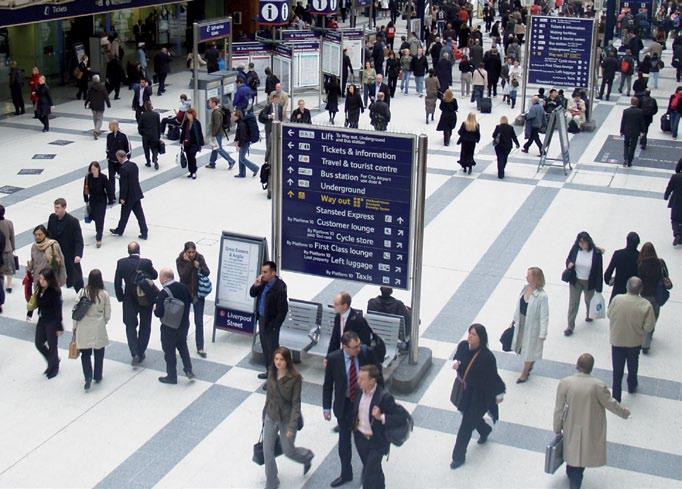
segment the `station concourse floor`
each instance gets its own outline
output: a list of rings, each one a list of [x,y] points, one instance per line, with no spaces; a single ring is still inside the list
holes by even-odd
[[[571,135],[572,172],[565,176],[560,168],[537,169],[536,147],[527,156],[516,149],[511,155],[505,180],[497,180],[491,133],[501,115],[518,115],[495,97],[492,114],[478,115],[482,134],[473,175],[464,175],[457,166],[458,146],[444,147],[435,123],[424,124],[423,100],[415,96],[413,82],[410,96],[396,94],[389,131],[429,135],[420,344],[433,350],[434,364],[418,392],[397,398],[412,412],[416,428],[405,446],[393,449],[384,466],[388,488],[568,488],[563,469],[551,476],[543,473],[544,447],[550,441],[556,385],[561,378],[572,374],[576,358],[585,351],[596,356],[595,374],[610,384],[611,362],[607,319],[585,324],[582,304],[575,334],[564,338],[569,287],[560,281],[566,255],[578,232],[588,230],[609,260],[613,251],[624,246],[626,233],[637,230],[643,241],[651,241],[667,264],[675,283],[682,267],[682,249],[674,249],[663,191],[673,168],[665,158],[682,154],[670,138],[659,131],[657,115],[649,131],[650,148],[627,169],[620,166],[621,144],[608,138],[618,135],[621,111],[629,104],[625,95],[595,105],[596,132]],[[0,488],[94,487],[127,489],[204,487],[263,488],[265,471],[251,462],[252,446],[258,439],[264,395],[256,375],[261,368],[249,362],[250,338],[218,331],[216,343],[210,343],[213,302],[206,306],[207,360],[195,355],[193,328],[189,340],[197,380],[190,383],[181,377],[177,386],[161,385],[157,380],[164,370],[157,319],[153,321],[150,351],[142,369],[130,367],[120,306],[114,300],[103,382],[84,394],[80,362],[67,360],[68,332],[60,339],[61,375],[48,382],[42,374],[43,361],[33,346],[35,322],[27,324],[19,274],[0,318],[0,415]],[[131,137],[145,193],[143,204],[150,228],[148,241],[141,242],[142,255],[151,258],[157,268],[174,265],[185,241],[195,241],[208,263],[215,284],[221,230],[270,237],[270,204],[256,179],[234,179],[222,158],[215,170],[200,168],[195,182],[174,164],[178,144],[169,142],[158,171],[146,167],[130,104],[132,93],[125,90],[104,118],[121,120],[121,129]],[[640,392],[622,395],[633,416],[627,421],[608,414],[608,466],[586,470],[583,488],[682,488],[682,372],[680,368],[682,297],[679,284],[661,313],[650,355],[640,358]],[[89,161],[104,159],[105,138],[92,140],[90,112],[75,100],[57,105],[48,134],[30,115],[2,119],[0,199],[15,226],[20,263],[28,260],[34,226],[47,220],[54,198],[66,197],[70,213],[83,217],[82,183]],[[448,401],[453,375],[450,358],[472,321],[486,325],[507,391],[500,418],[487,445],[470,444],[466,465],[455,472],[449,469],[450,456],[460,418]],[[281,488],[324,488],[341,472],[331,423],[324,422],[321,409],[323,370],[320,360],[306,359],[299,366],[304,376],[303,405],[305,425],[296,442],[315,451],[312,471],[304,478],[300,465],[279,457]],[[500,352],[499,336],[509,324],[529,266],[540,266],[546,274],[551,319],[544,359],[537,364],[529,383],[515,384],[522,365],[516,355]],[[353,293],[353,305],[362,309],[378,288],[284,272],[290,297],[328,303],[340,289]],[[126,244],[139,234],[133,218],[123,238],[105,234],[102,249],[95,249],[94,225],[82,224],[85,238],[84,271],[99,267],[111,287],[116,260],[126,255]],[[152,99],[157,110],[176,109],[179,93],[187,91],[188,73],[171,74],[167,94]],[[659,106],[664,106],[676,83],[667,68],[662,73]],[[105,230],[116,225],[120,207],[108,209]],[[65,319],[75,302],[75,292],[67,289],[64,296]],[[263,140],[251,150],[251,160],[263,163]],[[354,481],[345,487],[359,487],[361,468],[356,455]],[[459,122],[474,105],[460,98]],[[317,113],[314,123],[327,123],[326,113]],[[208,149],[198,155],[201,166],[208,161]],[[396,296],[409,301],[408,294],[397,290]],[[307,97],[309,106],[316,108],[315,97]],[[360,125],[369,129],[367,112]]]

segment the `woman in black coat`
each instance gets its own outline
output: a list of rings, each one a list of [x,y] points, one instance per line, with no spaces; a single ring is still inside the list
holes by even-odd
[[[637,274],[642,281],[641,297],[648,300],[651,304],[653,308],[656,320],[658,320],[661,305],[658,300],[657,293],[658,286],[664,276],[667,276],[667,267],[664,261],[658,257],[654,247],[652,243],[647,242],[642,245],[638,260],[638,272]],[[650,348],[654,331],[647,332],[642,343],[642,353],[647,354]]]
[[[364,112],[364,107],[362,99],[355,84],[350,84],[348,87],[345,101],[346,125],[351,128],[358,128],[359,119],[361,112]]]
[[[51,112],[53,106],[53,102],[51,98],[50,91],[48,87],[44,76],[40,76],[39,83],[35,91],[37,99],[36,108],[36,113],[38,118],[44,126],[42,132],[49,132],[49,115]]]
[[[498,178],[503,179],[508,157],[512,149],[512,142],[518,149],[520,145],[513,127],[509,124],[506,116],[502,116],[500,120],[500,124],[496,126],[492,135],[497,159]]]
[[[668,206],[671,210],[671,221],[674,239],[673,242],[673,246],[675,246],[682,243],[682,157],[676,165],[675,173],[670,179],[664,194],[664,198],[668,201]]]
[[[297,109],[291,112],[290,121],[296,123],[311,124],[311,112],[305,106],[305,102],[303,99],[299,99],[297,105]]]
[[[466,119],[462,124],[458,132],[459,136],[457,143],[462,145],[459,163],[465,172],[471,174],[473,166],[477,165],[474,158],[476,144],[480,141],[480,127],[476,120],[474,112],[470,112]]]
[[[335,124],[335,117],[338,110],[338,100],[341,95],[341,89],[338,80],[336,76],[332,75],[326,83],[324,88],[327,96],[326,110],[328,111],[329,115],[329,121],[331,124]]]
[[[440,90],[443,91],[448,88],[452,85],[452,66],[451,59],[449,53],[444,53],[443,57],[439,60],[436,66],[436,75],[439,81],[440,86]]]
[[[85,98],[87,91],[88,87],[88,83],[90,76],[90,70],[88,66],[88,59],[87,55],[83,54],[79,63],[76,69],[79,74],[80,72],[80,78],[77,78],[76,83],[78,90],[76,97],[80,101],[81,95]]]
[[[451,89],[446,89],[444,93],[440,106],[441,114],[437,127],[437,131],[442,131],[444,134],[444,145],[449,147],[449,144],[452,132],[456,126],[457,122],[457,116],[458,104],[453,92]]]
[[[55,377],[59,372],[58,337],[63,334],[62,313],[62,302],[61,291],[54,271],[49,267],[42,270],[38,276],[37,285],[38,294],[37,305],[39,316],[35,333],[35,345],[37,349],[43,356],[47,362],[47,368],[44,373],[48,379]]]
[[[454,358],[453,368],[457,371],[458,378],[464,381],[465,387],[461,400],[456,407],[463,414],[452,455],[451,469],[456,469],[464,464],[467,447],[474,429],[480,433],[478,444],[484,444],[493,429],[484,421],[483,416],[489,411],[494,423],[498,418],[498,404],[502,402],[505,390],[505,385],[498,373],[494,354],[488,348],[488,339],[485,327],[480,324],[474,324],[469,327],[467,340],[461,341],[458,345]]]
[[[611,302],[616,295],[625,294],[627,281],[631,277],[638,275],[638,262],[639,254],[638,247],[640,242],[640,238],[638,234],[634,232],[630,232],[627,236],[626,241],[626,247],[615,251],[608,266],[607,267],[604,274],[604,281],[613,287],[609,303]],[[613,275],[615,271],[615,278]]]
[[[196,159],[196,155],[204,144],[203,132],[195,109],[191,108],[186,113],[185,119],[181,127],[181,139],[186,156],[189,173],[186,178],[196,179],[197,166]]]
[[[115,197],[109,195],[109,184],[107,176],[101,172],[101,168],[97,160],[90,163],[84,185],[84,199],[88,207],[90,216],[95,223],[96,233],[96,247],[100,249],[103,232],[103,228],[106,212],[107,203]]]
[[[589,233],[583,231],[578,234],[566,260],[566,272],[568,281],[570,285],[568,315],[568,327],[564,332],[564,336],[571,336],[575,328],[575,320],[578,312],[581,294],[583,294],[586,308],[586,323],[594,321],[589,316],[589,307],[595,291],[601,293],[603,288],[603,250],[596,246]]]
[[[400,64],[400,60],[396,56],[395,52],[391,50],[388,54],[388,57],[386,63],[386,72],[388,79],[388,84],[391,98],[394,98],[397,86],[397,82],[401,69]]]

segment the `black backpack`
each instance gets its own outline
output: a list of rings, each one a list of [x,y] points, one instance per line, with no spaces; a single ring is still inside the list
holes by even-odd
[[[260,134],[257,120],[253,112],[252,112],[245,115],[243,119],[247,126],[249,135],[249,139],[251,143],[257,143],[260,139]]]
[[[247,73],[247,85],[255,92],[260,85],[260,80],[257,73],[254,71],[250,71],[252,72]]]
[[[232,122],[231,117],[232,115],[230,109],[224,106],[221,106],[220,109],[222,116],[222,129],[225,131],[230,131]]]
[[[271,170],[271,166],[269,162],[265,162],[261,167],[260,172],[260,181],[262,185],[263,190],[267,190],[269,183],[269,179]]]
[[[658,111],[657,103],[652,97],[648,96],[642,98],[641,103],[641,108],[645,116],[651,116],[655,115]]]

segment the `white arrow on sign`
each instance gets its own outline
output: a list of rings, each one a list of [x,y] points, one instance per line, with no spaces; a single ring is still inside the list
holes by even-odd
[[[263,19],[267,22],[272,22],[276,20],[278,16],[279,10],[276,5],[277,4],[271,3],[265,3],[261,10],[261,15]]]
[[[405,221],[404,220],[402,217],[398,217],[397,220],[398,223],[401,224]]]
[[[293,155],[289,155],[288,157],[289,161],[293,161],[294,158]]]
[[[290,174],[294,172],[294,169],[292,167],[288,167],[288,171]]]
[[[294,135],[294,131],[290,129],[289,131],[288,129],[288,134],[289,136],[293,136]]]
[[[290,186],[295,182],[291,179],[288,179],[287,182]]]
[[[288,144],[288,148],[290,149],[294,146],[292,142],[289,142]]]

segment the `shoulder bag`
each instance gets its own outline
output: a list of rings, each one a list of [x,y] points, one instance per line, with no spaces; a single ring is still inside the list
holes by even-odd
[[[662,276],[656,287],[655,296],[656,301],[659,306],[663,306],[668,300],[670,296],[669,290],[671,289],[673,285],[668,275],[668,271],[664,261],[660,260]]]
[[[69,345],[68,358],[71,359],[78,359],[79,355],[79,351],[77,347],[76,339],[76,335],[75,330],[72,336],[71,341]]]
[[[263,429],[262,427],[258,442],[253,446],[253,450],[252,461],[257,464],[261,466],[265,464],[264,456],[263,437]],[[275,458],[283,454],[283,451],[281,445],[280,437],[278,436],[275,444],[274,453]]]
[[[464,392],[466,388],[466,381],[468,374],[480,351],[478,351],[473,357],[469,363],[462,378],[460,378],[458,374],[453,385],[450,397],[451,402],[457,409],[461,409],[461,405],[464,397]]]
[[[72,310],[72,320],[77,321],[81,321],[85,316],[90,308],[94,303],[88,298],[86,294],[82,291],[78,300],[74,306]]]
[[[515,328],[515,323],[516,322],[512,321],[511,325],[503,332],[500,338],[500,342],[502,345],[502,350],[509,353],[512,349],[512,344]]]
[[[197,296],[200,298],[204,298],[208,296],[212,291],[212,284],[208,276],[198,272],[197,275],[198,278],[197,283]]]

